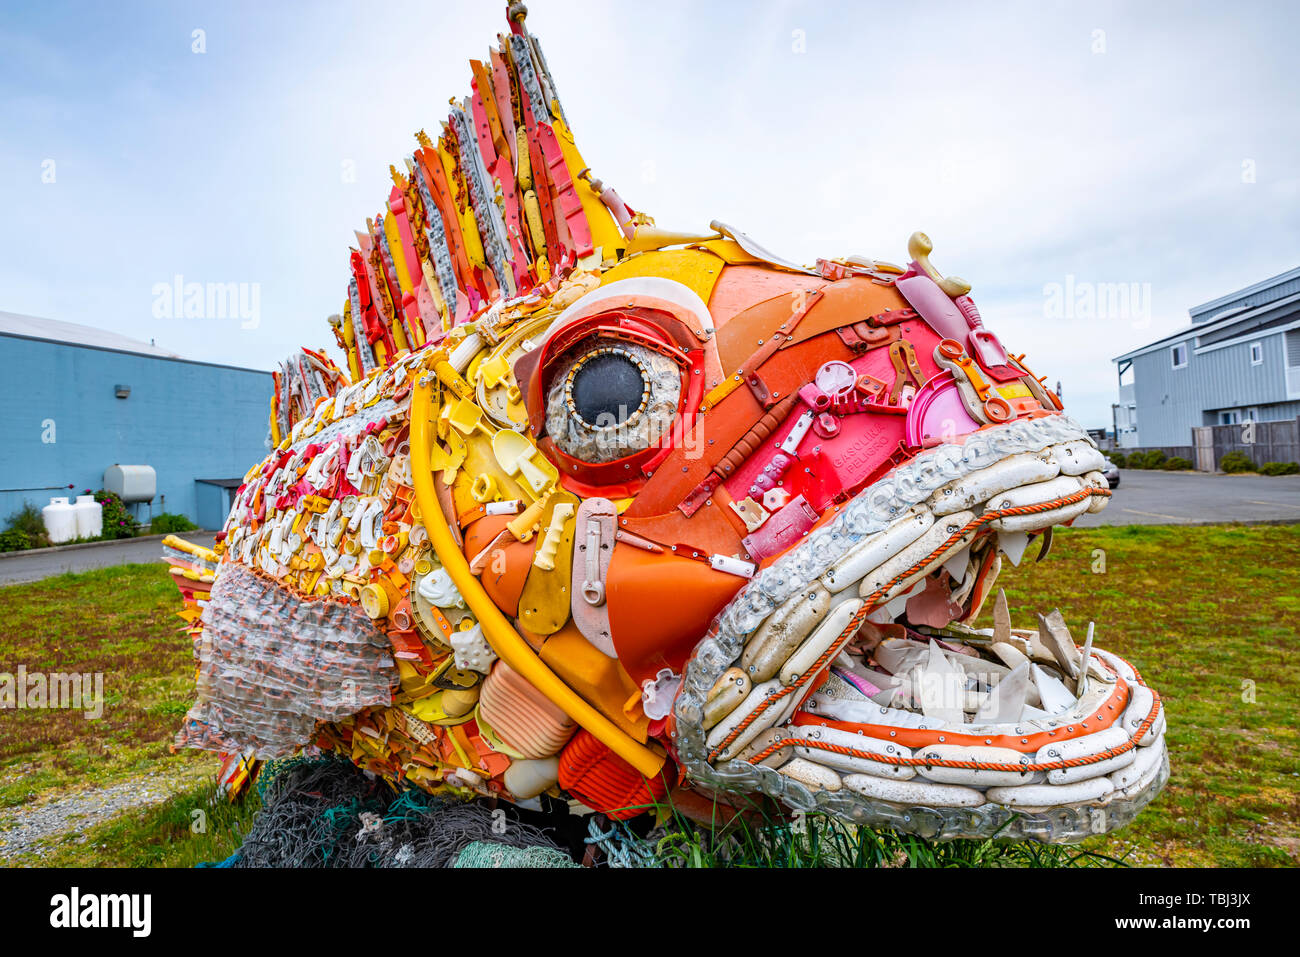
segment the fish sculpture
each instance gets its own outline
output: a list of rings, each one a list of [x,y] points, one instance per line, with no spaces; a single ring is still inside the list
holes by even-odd
[[[523,4],[510,3],[500,44],[472,66],[471,95],[454,102],[437,138],[421,132],[384,205],[356,236],[341,311],[329,320],[346,363],[305,349],[277,371],[269,455],[247,471],[213,551],[168,541],[198,662],[197,696],[176,743],[223,753],[225,782],[235,791],[264,760],[315,748],[339,754],[397,787],[631,817],[670,805],[696,815],[769,797],[792,812],[819,812],[938,839],[991,836],[1067,842],[1121,827],[1158,794],[1169,776],[1162,702],[1135,667],[1086,638],[1081,647],[1058,611],[1014,628],[995,583],[1002,565],[1109,499],[1101,452],[1035,372],[985,325],[964,281],[937,271],[927,235],[912,234],[903,266],[856,256],[793,264],[724,222],[690,233],[664,231],[595,176],[578,150]],[[972,624],[988,604],[993,628]]]

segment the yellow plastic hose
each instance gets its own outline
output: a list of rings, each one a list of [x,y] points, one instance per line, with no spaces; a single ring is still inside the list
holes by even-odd
[[[488,595],[469,567],[468,561],[456,544],[434,489],[430,460],[430,439],[431,391],[427,379],[421,376],[413,390],[410,408],[410,445],[415,494],[429,539],[440,561],[481,625],[483,633],[495,653],[567,715],[649,779],[657,777],[667,758],[627,735],[567,686],[539,659]]]

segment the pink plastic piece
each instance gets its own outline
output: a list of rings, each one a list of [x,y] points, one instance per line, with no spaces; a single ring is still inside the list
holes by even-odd
[[[823,412],[830,408],[833,398],[815,384],[811,383],[801,387],[798,392],[800,399],[816,412]]]
[[[823,412],[817,416],[813,426],[815,433],[823,438],[830,438],[838,434],[840,430],[840,421],[835,416],[828,412]]]
[[[966,317],[950,297],[929,277],[922,274],[898,280],[895,285],[909,303],[934,331],[944,338],[951,338],[959,342],[965,342],[971,327]]]
[[[752,534],[743,540],[744,547],[754,559],[759,560],[784,551],[804,537],[817,521],[818,515],[801,495],[796,497],[772,516]]]
[[[921,447],[933,445],[943,441],[951,441],[953,437],[978,431],[979,425],[967,412],[952,373],[946,371],[927,382],[917,394],[909,407],[905,422],[905,440],[910,447]]]
[[[827,362],[820,367],[814,377],[814,382],[817,388],[831,397],[836,397],[851,392],[856,384],[857,375],[853,367],[844,361],[833,360]]]

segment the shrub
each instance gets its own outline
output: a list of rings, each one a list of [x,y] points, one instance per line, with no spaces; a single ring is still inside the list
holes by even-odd
[[[1122,453],[1112,451],[1107,454],[1110,460],[1116,467],[1121,468],[1126,467],[1126,456]]]
[[[1267,462],[1260,466],[1259,470],[1261,474],[1272,476],[1300,474],[1300,463],[1294,462]]]
[[[21,548],[47,547],[50,543],[41,510],[30,502],[25,502],[21,509],[9,516],[7,520],[7,530],[22,533],[25,543]],[[3,550],[18,550],[20,546],[13,546]]]
[[[15,528],[11,528],[0,533],[0,552],[4,552],[25,550],[34,547],[30,538],[25,531]]]
[[[101,538],[108,540],[134,537],[139,524],[115,493],[101,489],[94,493],[94,498],[102,507],[103,525]]]
[[[1237,473],[1254,472],[1258,470],[1255,462],[1242,451],[1232,451],[1222,456],[1219,463],[1219,469],[1226,473]]]
[[[172,513],[160,513],[153,517],[151,524],[151,532],[155,534],[163,534],[192,531],[198,527],[184,515]]]
[[[1136,451],[1130,454],[1127,459],[1127,467],[1134,469],[1154,469],[1161,468],[1167,459],[1166,455],[1162,450],[1154,449],[1145,451]]]
[[[1165,461],[1161,467],[1165,470],[1192,470],[1194,467],[1192,461],[1180,456],[1174,456]]]

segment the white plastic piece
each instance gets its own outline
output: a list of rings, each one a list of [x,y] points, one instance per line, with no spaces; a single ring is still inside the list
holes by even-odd
[[[672,709],[673,701],[681,684],[681,676],[673,673],[670,669],[665,668],[658,672],[655,679],[646,679],[642,685],[642,704],[645,715],[652,720],[659,720],[666,717]]]
[[[795,746],[794,752],[799,756],[842,772],[868,775],[899,780],[908,780],[916,776],[916,768],[908,765],[896,765],[838,753],[813,746]],[[859,751],[901,758],[912,758],[913,752],[908,748],[866,735],[823,726],[805,725],[786,730],[785,736],[822,742]]]
[[[944,807],[975,807],[986,803],[984,794],[978,790],[968,787],[930,782],[923,779],[907,781],[896,781],[865,774],[853,774],[842,779],[844,786],[868,798],[894,803]]]
[[[1047,453],[1019,453],[940,487],[930,498],[930,505],[937,516],[971,508],[1002,492],[1053,478],[1059,473],[1059,466]]]
[[[842,786],[841,778],[836,772],[825,766],[797,757],[778,768],[780,773],[815,790],[838,791]]]
[[[470,629],[455,632],[449,640],[454,653],[454,661],[457,669],[474,671],[485,675],[489,673],[492,665],[498,658],[483,635],[481,625],[476,622]]]
[[[1045,807],[1099,801],[1111,794],[1115,790],[1113,785],[1105,776],[1065,785],[1035,784],[1012,787],[990,787],[986,793],[988,801],[1014,807]]]
[[[1011,786],[1033,783],[1035,773],[1028,771],[1017,772],[1009,771],[931,766],[922,766],[917,771],[927,779],[940,783],[965,785],[978,787]],[[1009,748],[989,746],[969,746],[950,744],[932,744],[916,750],[916,756],[937,761],[954,761],[1005,764],[1029,764],[1029,756]]]
[[[1059,680],[1053,677],[1037,665],[1031,665],[1031,672],[1034,683],[1039,693],[1042,709],[1052,715],[1058,714],[1074,706],[1077,700]]]
[[[538,759],[513,759],[504,773],[504,781],[506,788],[515,798],[526,799],[536,797],[558,784],[559,756]]]
[[[778,446],[779,450],[790,455],[795,454],[799,445],[813,424],[815,416],[810,408],[799,417],[784,441]]]
[[[1107,464],[1104,456],[1090,441],[1078,440],[1053,447],[1052,452],[1053,457],[1058,464],[1063,475],[1078,476],[1091,471],[1099,471]]]
[[[1163,755],[1163,739],[1155,739],[1152,744],[1159,744],[1160,747],[1141,748],[1133,749],[1136,753],[1133,761],[1125,767],[1117,770],[1109,775],[1110,780],[1117,790],[1122,790],[1130,787],[1144,779],[1159,765]]]
[[[1028,659],[1009,646],[1000,643],[994,646],[995,652],[999,646],[1011,654],[1019,655],[1020,662],[992,688],[974,715],[973,722],[995,724],[1011,723],[1018,720],[1027,701],[1032,682]]]
[[[967,511],[952,514],[935,523],[928,531],[885,562],[863,576],[859,588],[859,594],[865,598],[880,590],[895,577],[907,571],[925,559],[945,542],[957,530],[968,524],[974,517],[973,513]],[[963,549],[972,541],[976,533],[972,530],[967,532],[950,547],[949,551],[937,556],[890,589],[885,595],[892,596],[908,588],[915,582],[923,578],[940,565],[951,551]]]
[[[913,686],[920,699],[923,715],[953,725],[960,725],[963,721],[964,692],[966,681],[964,671],[950,661],[936,641],[928,645],[928,656],[926,664],[912,672]]]
[[[1148,731],[1139,741],[1139,747],[1150,747],[1159,739],[1163,737],[1166,728],[1165,711],[1162,704],[1157,717]]]
[[[521,500],[516,499],[504,501],[487,503],[484,512],[485,516],[506,515],[513,515],[517,514],[521,511],[522,505]]]
[[[730,556],[718,554],[712,554],[709,559],[711,567],[715,570],[747,579],[752,578],[757,570],[757,566],[753,563]]]
[[[746,644],[740,659],[740,667],[756,682],[765,681],[775,675],[795,650],[829,611],[831,594],[818,580],[810,586],[794,594],[766,618]]]
[[[1122,728],[1113,727],[1081,737],[1048,744],[1038,750],[1035,757],[1035,762],[1040,764],[1091,756],[1125,744],[1129,738]],[[1060,770],[1049,771],[1049,782],[1053,775],[1059,775]]]
[[[892,523],[879,533],[857,545],[822,575],[822,579],[832,591],[838,592],[848,587],[914,542],[929,530],[934,522],[934,515],[922,505],[910,509],[900,518]]]
[[[836,606],[787,660],[781,668],[780,679],[784,685],[793,685],[821,657],[844,630],[863,603],[860,599],[851,599]]]
[[[1044,512],[995,519],[989,523],[990,527],[1002,532],[1029,531],[1067,523],[1088,510],[1091,500],[1085,499],[1070,505]]]

